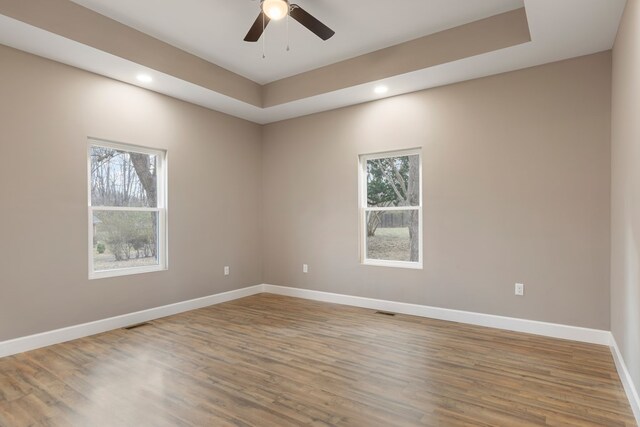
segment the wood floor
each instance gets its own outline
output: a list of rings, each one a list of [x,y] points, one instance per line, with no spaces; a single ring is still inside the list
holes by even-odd
[[[54,425],[59,426],[330,426],[513,426],[536,425],[571,426],[631,426],[635,423],[608,349],[604,347],[402,315],[387,316],[374,311],[263,294],[155,321],[133,330],[118,330],[6,358],[0,359],[0,426]]]

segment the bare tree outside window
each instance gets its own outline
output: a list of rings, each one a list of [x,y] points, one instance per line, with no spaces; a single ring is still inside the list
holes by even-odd
[[[100,144],[92,144],[89,150],[90,184],[90,197],[92,244],[91,253],[93,272],[102,272],[140,267],[161,266],[160,247],[160,223],[163,210],[159,203],[159,167],[163,160],[162,153],[138,152],[134,146],[129,149],[108,143]]]
[[[366,197],[360,197],[363,201],[363,212],[364,258],[365,262],[373,260],[407,263],[421,263],[421,224],[420,220],[421,210],[420,153],[413,151],[392,153],[382,155],[361,156],[362,178],[361,191],[365,192]]]

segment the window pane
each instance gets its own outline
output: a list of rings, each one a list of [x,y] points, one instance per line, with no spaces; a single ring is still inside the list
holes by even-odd
[[[367,259],[396,261],[419,262],[419,210],[403,210],[401,211],[373,211],[367,212],[366,221]]]
[[[94,271],[104,271],[134,267],[158,265],[158,212],[102,211],[94,211],[93,220],[94,238],[92,251]]]
[[[93,145],[90,152],[91,170],[91,206],[138,207],[157,207],[157,156],[123,151]]]
[[[420,168],[419,155],[410,155],[368,160],[366,165],[367,171],[367,207],[410,206],[419,206],[420,202],[420,179],[419,172]]]

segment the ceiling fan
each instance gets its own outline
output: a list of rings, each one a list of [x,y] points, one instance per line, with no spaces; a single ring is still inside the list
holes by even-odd
[[[296,4],[290,4],[288,0],[261,0],[260,5],[261,9],[260,13],[244,39],[244,41],[251,42],[258,42],[268,24],[272,20],[279,20],[289,16],[297,21],[312,32],[325,41],[333,36],[335,32]]]

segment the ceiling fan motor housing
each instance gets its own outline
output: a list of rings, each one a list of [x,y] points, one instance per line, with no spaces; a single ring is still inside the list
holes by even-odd
[[[255,42],[259,40],[271,20],[278,20],[289,16],[319,37],[325,41],[332,37],[336,33],[297,4],[290,4],[288,0],[261,0],[260,5],[261,11],[244,39],[246,42]]]

